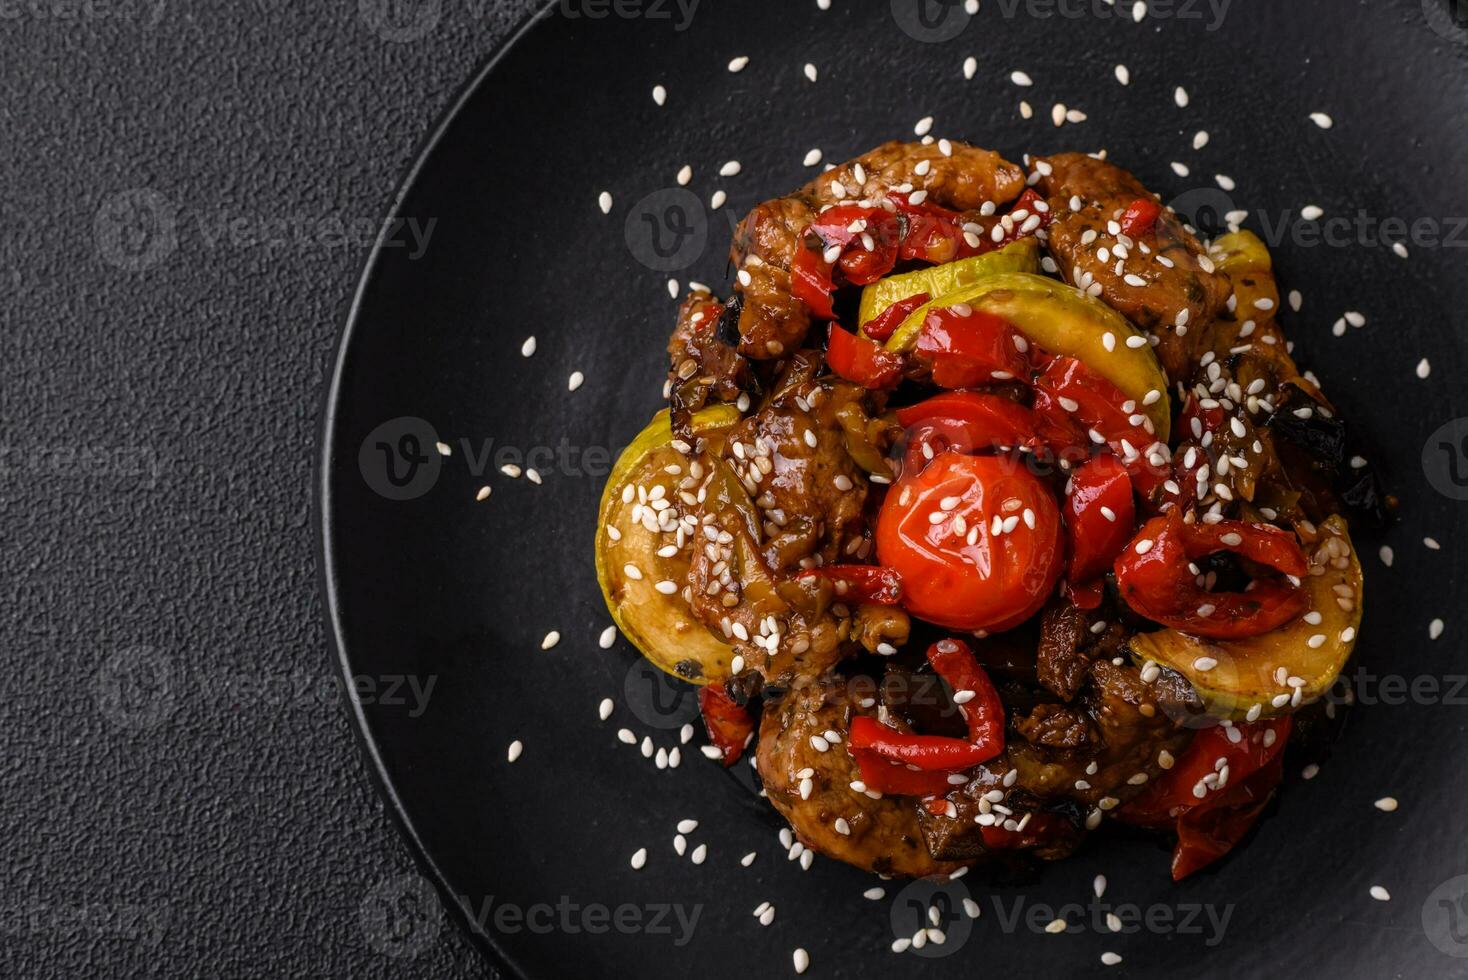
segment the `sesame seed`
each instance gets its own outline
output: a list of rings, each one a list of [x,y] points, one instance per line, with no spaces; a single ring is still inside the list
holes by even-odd
[[[863,892],[863,897],[869,900],[875,901],[880,900],[885,896],[885,890],[880,887],[872,887]]]
[[[1114,69],[1114,75],[1117,81],[1123,86],[1129,85],[1130,79],[1130,73],[1128,67],[1123,64],[1117,64]]]
[[[753,864],[757,857],[757,852],[751,851],[743,856],[740,861],[741,866],[748,868]]]
[[[1415,369],[1416,375],[1419,379],[1425,379],[1430,375],[1431,367],[1429,359],[1425,357],[1420,360]]]
[[[614,644],[618,630],[614,624],[605,628],[600,635],[599,640],[599,646],[603,649],[609,649]]]
[[[1140,555],[1147,554],[1152,548],[1154,543],[1152,539],[1143,539],[1134,546],[1135,552]],[[628,568],[633,567],[629,565]]]
[[[818,71],[815,65],[811,63],[806,63],[803,69],[805,77],[812,83],[816,82],[818,78]]]
[[[509,746],[507,752],[507,761],[512,764],[519,759],[523,751],[523,743],[519,740],[515,740]]]
[[[1316,763],[1311,763],[1302,768],[1301,775],[1302,779],[1309,780],[1313,779],[1319,772],[1319,767]]]
[[[931,130],[934,121],[932,116],[925,116],[918,121],[914,127],[914,133],[918,136],[926,136]]]
[[[568,391],[574,392],[580,388],[584,382],[585,378],[584,374],[580,371],[573,371],[567,381]]]
[[[521,353],[523,357],[528,358],[532,356],[536,352],[537,344],[536,339],[533,335],[526,338],[521,345]]]
[[[1093,881],[1093,890],[1094,894],[1098,899],[1104,896],[1107,885],[1107,880],[1105,876],[1097,874]]]
[[[1123,958],[1115,952],[1108,951],[1102,953],[1100,959],[1103,964],[1109,966],[1120,964]]]
[[[1033,109],[1027,101],[1022,100],[1019,104],[1019,111],[1022,118],[1027,120],[1033,117]]]
[[[810,957],[807,951],[803,948],[796,948],[792,955],[792,961],[796,974],[804,974],[810,965]]]
[[[720,167],[719,174],[724,177],[730,177],[738,175],[742,169],[742,164],[737,160],[731,160],[726,162]]]
[[[1062,918],[1058,918],[1053,920],[1044,927],[1047,934],[1056,934],[1064,932],[1067,927],[1066,921]]]
[[[552,630],[545,635],[540,645],[541,650],[549,650],[559,643],[561,636],[560,631]]]
[[[1190,175],[1190,169],[1186,164],[1176,161],[1172,161],[1170,166],[1174,173],[1181,177],[1186,177]]]
[[[1323,209],[1315,205],[1307,205],[1301,209],[1301,216],[1304,220],[1311,221],[1317,220],[1324,215]]]
[[[1374,802],[1374,806],[1379,810],[1386,812],[1395,812],[1398,808],[1398,801],[1393,797],[1388,796],[1379,799]]]
[[[723,206],[727,199],[727,193],[721,189],[714,192],[710,199],[710,206],[712,210],[717,210]]]
[[[1392,245],[1392,249],[1395,254],[1404,259],[1408,258],[1409,254],[1407,246],[1401,242],[1394,242]]]
[[[966,80],[970,80],[975,76],[977,69],[977,59],[971,56],[966,58],[963,64],[963,75]]]
[[[1065,123],[1067,108],[1063,103],[1057,103],[1052,106],[1051,115],[1052,122],[1054,126],[1059,127]]]
[[[803,165],[809,167],[816,166],[821,162],[823,155],[822,151],[818,148],[813,148],[807,153],[803,159]]]
[[[1210,134],[1205,130],[1200,130],[1193,137],[1192,145],[1194,150],[1201,150],[1207,145],[1210,139]]]
[[[1181,86],[1175,87],[1174,98],[1175,104],[1180,108],[1189,106],[1190,98],[1188,92]]]
[[[1428,633],[1430,640],[1436,640],[1441,636],[1444,630],[1444,621],[1439,618],[1434,618],[1429,625]]]
[[[1370,896],[1374,899],[1381,902],[1389,901],[1391,896],[1387,889],[1379,885],[1372,885],[1369,891]]]
[[[1394,556],[1393,550],[1390,546],[1384,545],[1380,549],[1379,554],[1379,558],[1386,567],[1392,567]]]
[[[1026,72],[1016,70],[1011,73],[1010,79],[1013,84],[1020,87],[1029,87],[1033,85],[1032,79]]]
[[[728,63],[728,71],[732,73],[737,73],[743,70],[749,62],[749,56],[737,56]]]
[[[600,703],[598,709],[598,713],[600,721],[605,721],[610,717],[614,710],[615,705],[611,698],[605,698]]]
[[[1193,663],[1194,668],[1200,671],[1205,672],[1209,671],[1216,667],[1218,663],[1216,659],[1208,657],[1201,657],[1196,659]]]
[[[635,870],[640,870],[645,866],[647,858],[647,849],[644,847],[637,850],[632,856],[630,860],[631,867]]]
[[[690,858],[693,864],[698,865],[703,864],[707,856],[707,846],[703,844],[699,844],[693,851]]]
[[[487,485],[480,487],[475,496],[476,501],[481,502],[489,498],[492,492],[492,488]]]
[[[1429,536],[1423,538],[1423,544],[1430,550],[1440,550],[1441,546],[1439,542],[1434,538]]]
[[[681,186],[685,186],[691,182],[693,172],[691,166],[685,164],[675,175],[676,182]]]
[[[540,485],[542,482],[541,476],[537,470],[533,468],[527,468],[524,472],[526,478],[533,484]]]
[[[611,194],[607,191],[603,191],[599,194],[598,203],[600,209],[603,214],[609,214],[613,205],[613,199]]]
[[[1145,0],[1136,0],[1132,7],[1132,16],[1135,23],[1140,23],[1145,17],[1147,13],[1147,5]]]
[[[1320,129],[1327,130],[1333,127],[1334,123],[1333,119],[1329,114],[1322,112],[1312,112],[1309,117]]]

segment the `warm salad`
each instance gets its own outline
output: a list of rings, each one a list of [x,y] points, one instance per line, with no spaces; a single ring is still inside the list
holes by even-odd
[[[730,257],[737,276],[729,301],[696,290],[683,301],[670,342],[669,403],[621,456],[602,500],[595,555],[602,587],[619,628],[655,664],[698,686],[714,754],[731,766],[751,744],[767,796],[807,848],[886,875],[946,874],[1002,851],[1063,858],[1107,818],[1176,834],[1172,874],[1178,879],[1224,855],[1253,824],[1281,781],[1285,748],[1351,656],[1361,614],[1362,576],[1344,515],[1376,502],[1370,473],[1348,463],[1340,420],[1312,377],[1299,372],[1275,318],[1281,304],[1265,245],[1245,230],[1205,243],[1131,175],[1097,154],[1062,154],[1015,164],[988,150],[947,141],[884,145],[753,211],[738,225]]]

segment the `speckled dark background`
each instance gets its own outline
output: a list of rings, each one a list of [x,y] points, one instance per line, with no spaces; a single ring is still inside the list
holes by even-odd
[[[374,227],[423,137],[464,80],[531,5],[523,0],[404,0],[397,13],[437,19],[413,41],[385,39],[387,0],[309,4],[163,0],[44,0],[0,8],[0,222],[4,296],[0,303],[0,722],[4,745],[0,773],[0,976],[474,976],[486,970],[449,924],[412,959],[380,954],[361,924],[365,903],[414,865],[372,788],[336,694],[317,595],[310,479],[322,380]]]

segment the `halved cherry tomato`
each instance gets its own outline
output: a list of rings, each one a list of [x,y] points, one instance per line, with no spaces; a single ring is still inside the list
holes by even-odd
[[[865,388],[883,388],[895,386],[901,379],[903,364],[902,359],[875,342],[842,329],[838,324],[831,323],[826,361],[834,373]]]
[[[1125,211],[1120,221],[1121,230],[1129,237],[1135,239],[1150,231],[1163,210],[1158,202],[1149,198],[1142,198],[1134,201]]]
[[[901,323],[915,310],[929,301],[929,293],[920,293],[916,295],[894,303],[864,326],[863,331],[868,337],[879,342],[887,340]]]
[[[699,706],[711,743],[721,751],[723,764],[727,767],[732,765],[738,760],[754,731],[754,722],[746,706],[740,704],[733,699],[722,684],[710,684],[699,688],[698,693]]]
[[[1147,521],[1114,564],[1120,595],[1133,610],[1146,618],[1181,631],[1210,638],[1233,639],[1263,634],[1297,618],[1308,609],[1308,597],[1303,587],[1280,579],[1255,580],[1245,592],[1209,592],[1199,585],[1188,563],[1216,552],[1229,551],[1298,579],[1309,571],[1306,557],[1292,534],[1269,525],[1226,520],[1213,524],[1187,524],[1175,508],[1166,515]]]
[[[930,363],[933,383],[944,388],[961,388],[1014,379],[1027,381],[1029,377],[1028,344],[1010,324],[998,316],[973,309],[965,303],[927,313],[916,343],[916,353],[919,363]]]
[[[1074,585],[1090,582],[1106,572],[1131,537],[1135,519],[1132,483],[1125,467],[1113,456],[1108,454],[1093,458],[1074,471],[1071,477],[1070,490],[1063,507],[1069,545],[1068,581]]]
[[[838,598],[865,604],[896,605],[901,597],[901,578],[895,570],[874,565],[827,565],[801,572],[796,578],[803,579],[823,578],[832,582]]]
[[[990,456],[970,456],[951,451],[941,454],[920,472],[906,474],[886,493],[875,536],[880,564],[896,569],[904,580],[903,606],[920,619],[959,630],[1004,631],[1031,617],[1044,603],[1054,586],[1062,565],[1059,511],[1050,488],[1017,460]]]

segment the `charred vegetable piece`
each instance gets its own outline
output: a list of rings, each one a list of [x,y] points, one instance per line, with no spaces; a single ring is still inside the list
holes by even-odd
[[[1286,626],[1257,636],[1230,640],[1207,639],[1172,630],[1137,635],[1128,642],[1132,653],[1141,660],[1155,662],[1181,673],[1197,689],[1210,715],[1241,720],[1257,707],[1258,715],[1268,717],[1291,711],[1301,702],[1316,699],[1329,689],[1350,657],[1359,626],[1362,591],[1362,571],[1342,517],[1332,516],[1317,527],[1311,541],[1310,565],[1303,579],[1308,608],[1301,617]]]
[[[874,389],[893,387],[902,379],[903,359],[870,340],[851,333],[832,323],[830,330],[827,357],[828,365],[835,374],[862,387]]]
[[[1069,494],[1065,500],[1063,511],[1069,545],[1068,581],[1073,585],[1088,583],[1102,575],[1108,570],[1131,536],[1135,515],[1132,483],[1124,465],[1114,456],[1104,455],[1085,463],[1072,474]]]
[[[1167,380],[1143,335],[1114,310],[1081,291],[1043,276],[1023,273],[1004,273],[986,277],[975,284],[938,297],[913,312],[887,343],[888,350],[905,350],[915,343],[930,312],[960,304],[1007,321],[1033,345],[1050,354],[1073,357],[1135,401],[1135,411],[1146,415],[1152,421],[1158,440],[1166,441],[1171,423]]]
[[[699,706],[710,741],[722,754],[722,762],[726,767],[731,766],[740,758],[754,732],[754,721],[747,707],[732,698],[723,684],[711,683],[700,688],[698,694]]]
[[[920,294],[939,297],[974,284],[984,277],[1005,272],[1037,273],[1039,269],[1039,245],[1033,237],[1026,237],[996,251],[931,267],[886,277],[863,289],[858,319],[865,333],[876,338],[868,326],[893,305]]]
[[[659,412],[620,456],[602,494],[595,552],[598,578],[608,609],[621,632],[656,666],[684,680],[703,684],[728,678],[734,650],[696,620],[680,592],[687,580],[689,564],[685,551],[666,558],[658,554],[673,538],[654,521],[651,530],[643,520],[632,521],[634,509],[649,514],[638,493],[652,494],[661,486],[663,496],[675,497],[680,477],[666,471],[676,465],[684,473],[693,457],[722,488],[742,496],[743,490],[714,453],[706,452],[689,458],[675,448],[667,410]],[[697,437],[714,438],[739,419],[733,406],[715,406],[694,414],[692,428]],[[660,582],[673,582],[679,590],[667,595],[657,588]],[[752,522],[753,505],[735,498],[731,506],[748,506]]]
[[[827,565],[801,573],[797,578],[806,579],[824,579],[831,582],[838,599],[864,604],[887,605],[897,605],[901,595],[901,578],[895,570],[872,565]]]

